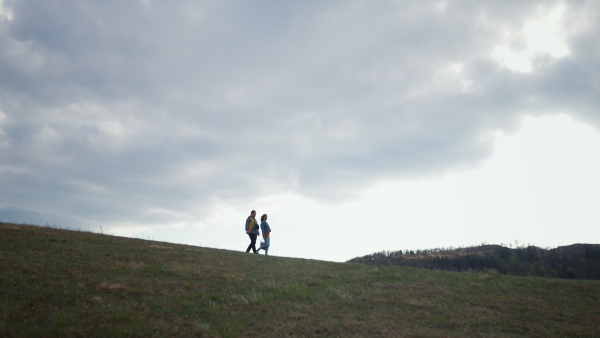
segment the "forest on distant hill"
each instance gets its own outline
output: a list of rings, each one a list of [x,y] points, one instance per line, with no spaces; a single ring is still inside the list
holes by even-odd
[[[600,280],[600,244],[575,244],[552,249],[544,249],[534,246],[511,248],[499,245],[484,245],[475,247],[452,249],[434,249],[411,251],[383,251],[352,259],[347,262],[362,263],[373,265],[394,265],[453,271],[481,271],[493,269],[503,274],[525,276],[553,277],[571,279],[589,279]]]

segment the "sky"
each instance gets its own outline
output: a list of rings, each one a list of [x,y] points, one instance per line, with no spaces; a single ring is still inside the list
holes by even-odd
[[[381,251],[496,244],[553,247],[578,243],[600,243],[600,55],[600,1],[286,1],[62,1],[0,0],[0,220],[58,227],[244,252],[250,240],[242,228],[251,210],[267,214],[272,233],[270,255],[340,261]]]

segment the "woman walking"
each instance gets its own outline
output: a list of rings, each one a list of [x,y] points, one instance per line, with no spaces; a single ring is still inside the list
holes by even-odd
[[[266,222],[267,218],[267,214],[263,214],[261,217],[261,222],[260,227],[263,234],[264,242],[264,244],[259,247],[257,251],[257,252],[264,248],[265,251],[265,255],[268,255],[268,252],[270,244],[270,234],[271,230],[269,224]]]

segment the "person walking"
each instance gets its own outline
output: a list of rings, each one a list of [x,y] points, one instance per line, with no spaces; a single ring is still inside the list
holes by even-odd
[[[260,227],[263,234],[264,244],[259,247],[257,251],[257,252],[261,250],[262,248],[265,252],[265,255],[269,255],[268,254],[270,243],[270,234],[271,230],[269,225],[266,220],[267,220],[267,214],[263,214],[261,217],[261,222]]]
[[[248,253],[252,248],[253,253],[257,254],[258,253],[256,249],[256,241],[257,237],[259,234],[259,226],[255,218],[256,214],[256,210],[252,210],[250,216],[246,219],[245,228],[247,234],[249,235],[251,242],[246,251]]]

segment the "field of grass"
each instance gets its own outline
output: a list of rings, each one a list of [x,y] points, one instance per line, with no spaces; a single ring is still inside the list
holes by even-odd
[[[526,336],[600,336],[600,282],[506,276],[495,273],[460,273],[401,267],[373,266],[267,256],[82,232],[16,224],[0,223],[0,336],[254,336]]]

